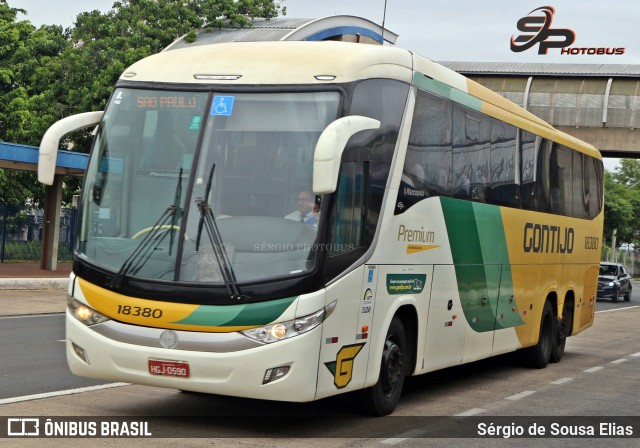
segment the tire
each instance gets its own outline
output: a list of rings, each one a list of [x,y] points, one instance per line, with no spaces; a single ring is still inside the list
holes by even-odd
[[[624,296],[624,301],[629,302],[631,298],[631,295],[632,289],[631,285],[629,285],[627,293]]]
[[[562,319],[557,320],[556,331],[556,336],[555,340],[552,344],[551,356],[549,362],[556,363],[562,359],[565,351],[566,339],[571,333],[573,320],[573,301],[568,302],[566,298],[565,300],[562,312]]]
[[[525,365],[534,368],[545,368],[550,360],[552,349],[557,331],[557,320],[553,312],[550,302],[547,300],[544,305],[541,320],[538,342],[535,346],[527,348],[523,350],[523,358]]]
[[[384,416],[392,413],[400,399],[406,375],[407,363],[408,358],[406,336],[402,322],[396,315],[391,322],[385,339],[379,377],[376,385],[362,391],[362,397],[361,404],[366,414],[377,416]]]
[[[612,302],[614,303],[618,302],[620,293],[619,289],[616,289],[612,297]]]

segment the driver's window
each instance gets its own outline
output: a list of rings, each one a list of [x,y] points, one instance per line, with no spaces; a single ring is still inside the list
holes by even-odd
[[[363,213],[365,202],[365,196],[363,164],[355,162],[344,162],[341,167],[336,202],[333,212],[332,220],[329,252],[331,256],[351,252],[362,246]]]

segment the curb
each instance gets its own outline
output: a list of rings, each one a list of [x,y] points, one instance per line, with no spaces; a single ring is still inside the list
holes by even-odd
[[[0,290],[46,290],[50,289],[59,290],[67,290],[69,283],[69,278],[0,278]]]

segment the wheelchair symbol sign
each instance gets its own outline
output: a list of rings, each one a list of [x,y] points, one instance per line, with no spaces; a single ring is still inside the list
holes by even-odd
[[[213,103],[211,109],[211,115],[224,116],[231,116],[235,98],[234,96],[214,96]]]

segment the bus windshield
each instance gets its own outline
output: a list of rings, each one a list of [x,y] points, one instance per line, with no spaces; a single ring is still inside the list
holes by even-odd
[[[313,268],[318,225],[321,220],[312,187],[313,154],[318,137],[327,125],[337,118],[340,94],[336,92],[257,93],[176,92],[120,88],[115,91],[101,123],[87,171],[83,194],[79,239],[77,249],[79,257],[121,275],[186,282],[225,283],[225,258],[234,282],[251,282],[303,273]]]

